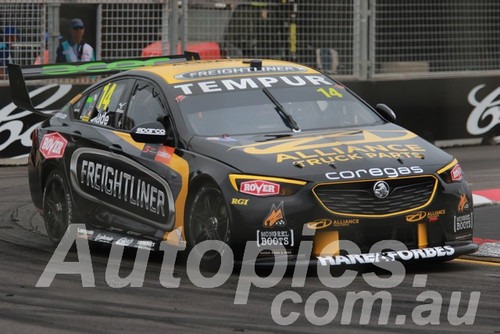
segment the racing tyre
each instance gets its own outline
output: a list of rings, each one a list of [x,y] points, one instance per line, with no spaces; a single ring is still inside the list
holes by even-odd
[[[43,196],[43,206],[45,226],[49,238],[54,245],[58,244],[64,235],[68,226],[72,221],[73,215],[72,211],[73,207],[67,183],[63,175],[57,170],[53,170],[49,175],[45,184]]]
[[[190,203],[187,217],[186,236],[189,252],[194,251],[198,251],[195,246],[200,243],[207,240],[214,240],[223,242],[227,245],[230,245],[231,235],[231,227],[228,207],[220,189],[214,185],[210,184],[205,184],[197,190]],[[206,269],[219,268],[221,258],[220,254],[224,252],[224,249],[218,249],[219,251],[214,250],[205,252],[202,257],[201,264]]]

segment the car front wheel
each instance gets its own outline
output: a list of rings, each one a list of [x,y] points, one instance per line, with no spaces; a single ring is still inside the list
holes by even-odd
[[[191,251],[197,251],[195,246],[201,242],[211,240],[220,241],[229,246],[231,237],[231,227],[228,207],[220,189],[214,185],[210,184],[205,184],[197,190],[191,201],[187,217],[187,237],[188,249]],[[201,260],[202,264],[212,267],[220,263],[220,254],[225,251],[221,247],[216,250],[211,250],[204,253]]]

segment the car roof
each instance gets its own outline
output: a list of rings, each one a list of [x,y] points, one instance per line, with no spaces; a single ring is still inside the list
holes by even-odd
[[[169,84],[211,79],[250,76],[298,74],[319,74],[318,71],[303,65],[287,61],[271,60],[254,60],[251,62],[262,62],[262,69],[256,70],[250,66],[250,60],[246,59],[223,59],[221,60],[204,60],[184,62],[177,62],[166,64],[159,66],[152,66],[135,69],[135,71],[141,71],[153,73],[163,78]]]

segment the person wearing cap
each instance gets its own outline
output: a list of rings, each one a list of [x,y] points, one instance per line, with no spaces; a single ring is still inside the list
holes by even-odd
[[[13,26],[7,26],[2,29],[3,40],[0,44],[0,77],[3,77],[7,72],[7,64],[12,62],[11,52],[11,48],[12,44],[16,42],[17,38],[20,33],[18,29]]]
[[[93,47],[87,43],[83,41],[84,31],[85,33],[85,28],[84,24],[82,20],[78,18],[75,18],[70,21],[70,35],[71,35],[69,39],[61,42],[57,50],[57,56],[56,61],[57,63],[91,61],[95,60]]]

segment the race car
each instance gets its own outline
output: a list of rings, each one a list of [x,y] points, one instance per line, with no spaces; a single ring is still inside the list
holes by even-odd
[[[9,71],[13,100],[20,107],[45,116],[48,112],[33,108],[24,80],[62,77],[68,75],[112,75],[89,87],[58,111],[48,113],[49,117],[32,135],[32,147],[29,157],[29,182],[32,200],[44,218],[49,238],[56,244],[61,240],[69,224],[84,223],[87,227],[78,231],[79,236],[95,241],[132,247],[156,249],[162,241],[191,249],[205,240],[218,240],[231,247],[237,255],[248,243],[257,246],[262,259],[279,256],[296,259],[302,241],[312,241],[311,257],[326,265],[362,263],[395,260],[448,259],[476,251],[477,245],[472,242],[473,222],[472,194],[456,158],[395,123],[395,114],[385,105],[371,107],[338,81],[309,67],[285,61],[256,59],[200,60],[195,53],[182,55],[103,62],[45,65],[22,68],[11,64]],[[375,255],[371,247],[384,240],[396,240],[404,249],[382,249]],[[356,252],[347,254],[341,245],[344,239],[357,246]],[[203,261],[209,262],[221,255],[214,251],[204,254]]]

